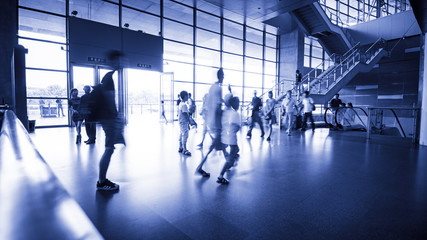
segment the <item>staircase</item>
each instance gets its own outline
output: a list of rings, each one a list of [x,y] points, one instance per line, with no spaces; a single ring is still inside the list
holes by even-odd
[[[296,19],[301,28],[307,36],[312,36],[316,38],[325,50],[330,55],[334,53],[339,54],[343,54],[349,50],[355,44],[347,30],[338,26],[333,24],[319,3],[320,2],[315,1],[305,6],[292,11],[291,13]]]
[[[378,39],[375,43],[370,46],[366,51],[361,50],[357,48],[358,44],[342,56],[337,58],[335,64],[319,74],[322,64],[312,70],[304,76],[302,82],[304,89],[309,91],[311,96],[316,103],[325,104],[360,72],[369,72],[382,58],[388,54],[388,50],[385,50],[384,44],[382,39]]]

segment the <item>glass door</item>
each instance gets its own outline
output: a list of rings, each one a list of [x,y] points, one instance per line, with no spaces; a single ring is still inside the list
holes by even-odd
[[[159,117],[161,103],[160,94],[160,73],[158,72],[136,69],[125,68],[124,71],[124,83],[126,90],[126,98],[127,113],[126,115],[129,122],[136,122],[140,123],[146,121],[158,121]]]
[[[173,122],[175,117],[174,110],[175,106],[174,89],[174,76],[173,72],[166,72],[162,74],[161,73],[160,94],[160,100],[163,101],[164,107],[165,115],[168,120],[168,121]]]

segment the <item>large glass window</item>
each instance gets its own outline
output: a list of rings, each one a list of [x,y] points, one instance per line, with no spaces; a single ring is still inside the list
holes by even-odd
[[[164,37],[172,40],[184,42],[192,44],[193,42],[193,28],[184,24],[179,23],[165,19],[164,22]]]
[[[155,35],[159,35],[160,31],[160,19],[159,17],[148,14],[138,11],[134,10],[124,7],[122,10],[122,24],[129,24],[129,29],[137,31],[142,31],[149,34]]]
[[[19,5],[22,6],[35,9],[40,10],[46,11],[59,14],[65,15],[66,8],[65,1],[61,0],[19,0]]]
[[[220,53],[219,51],[211,50],[206,49],[197,47],[196,50],[196,64],[211,66],[218,67],[220,66]]]
[[[169,1],[163,1],[164,7],[164,16],[170,19],[174,19],[174,20],[193,25],[193,9],[186,6],[182,4],[177,3],[173,1],[167,0]]]
[[[26,55],[26,68],[37,68],[59,70],[67,70],[66,60],[66,56],[65,45],[40,41],[23,39],[19,39],[19,44],[23,46],[28,49],[28,53]]]
[[[263,32],[252,28],[247,27],[249,28],[246,28],[246,40],[249,41],[260,44],[263,44]]]
[[[42,13],[34,11],[23,9],[19,9],[19,31],[18,33],[20,37],[26,37],[39,39],[52,41],[66,43],[66,22],[64,17],[59,17],[54,15]]]
[[[243,39],[243,25],[233,22],[225,20],[224,21],[224,34],[230,36],[235,37],[241,39]]]
[[[129,6],[137,9],[152,13],[157,14],[155,15],[160,15],[160,0],[146,0],[142,1],[126,0],[122,0],[123,5]]]
[[[220,36],[219,34],[208,31],[207,31],[200,29],[196,29],[197,40],[196,44],[199,46],[208,47],[206,48],[218,49],[219,51],[220,45]]]
[[[263,49],[262,45],[255,44],[248,42],[246,44],[246,55],[248,56],[262,59],[263,55]]]
[[[197,66],[196,64],[196,82],[201,83],[213,83],[217,81],[217,73],[218,69],[216,68],[201,66]]]
[[[193,47],[189,45],[185,44],[178,43],[170,41],[164,40],[164,60],[171,60],[183,62],[193,63]]]
[[[236,55],[232,54],[223,53],[223,68],[232,69],[236,70],[243,71],[243,57],[241,56]]]
[[[243,41],[237,39],[224,36],[223,41],[224,47],[224,51],[232,53],[243,55]]]
[[[101,0],[74,0],[70,2],[70,10],[69,15],[73,16],[73,11],[77,11],[76,17],[103,23],[115,26],[118,26],[119,22],[119,6],[115,4]]]
[[[212,31],[214,31],[218,33],[220,32],[220,18],[200,11],[198,11],[197,14],[197,27],[202,27],[200,28],[208,29]]]

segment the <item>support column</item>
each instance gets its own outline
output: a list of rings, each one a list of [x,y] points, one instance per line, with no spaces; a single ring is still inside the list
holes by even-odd
[[[292,85],[295,81],[295,73],[297,69],[304,75],[303,65],[304,63],[304,34],[298,27],[294,20],[289,16],[286,22],[290,22],[286,27],[282,27],[279,29],[280,41],[280,51],[279,80],[283,81],[282,90],[285,91],[292,89]]]
[[[1,0],[0,3],[0,66],[0,104],[4,104],[13,105],[12,94],[12,65],[11,67],[13,49],[17,44],[17,23],[18,25],[17,16],[17,0]]]
[[[423,41],[421,53],[420,66],[420,70],[419,93],[419,101],[421,108],[421,117],[419,127],[420,128],[419,141],[420,145],[424,145],[427,146],[427,70],[426,72],[427,67],[427,63],[426,59],[427,53],[427,35],[425,32],[422,37]]]

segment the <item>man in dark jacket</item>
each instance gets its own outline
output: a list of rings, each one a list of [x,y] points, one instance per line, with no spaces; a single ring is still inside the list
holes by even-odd
[[[80,111],[80,113],[84,119],[85,123],[86,132],[89,139],[84,142],[87,144],[94,144],[96,139],[96,123],[93,118],[91,114],[92,98],[91,100],[92,97],[90,93],[91,91],[91,87],[87,85],[83,87],[83,89],[85,93],[81,98]]]
[[[252,135],[252,130],[255,124],[255,122],[259,124],[261,131],[261,137],[264,137],[264,131],[263,124],[262,120],[260,116],[260,112],[262,105],[262,100],[258,97],[257,96],[257,92],[255,89],[254,94],[254,96],[251,103],[252,109],[251,123],[250,124],[248,133],[247,131],[247,136],[249,139]]]

